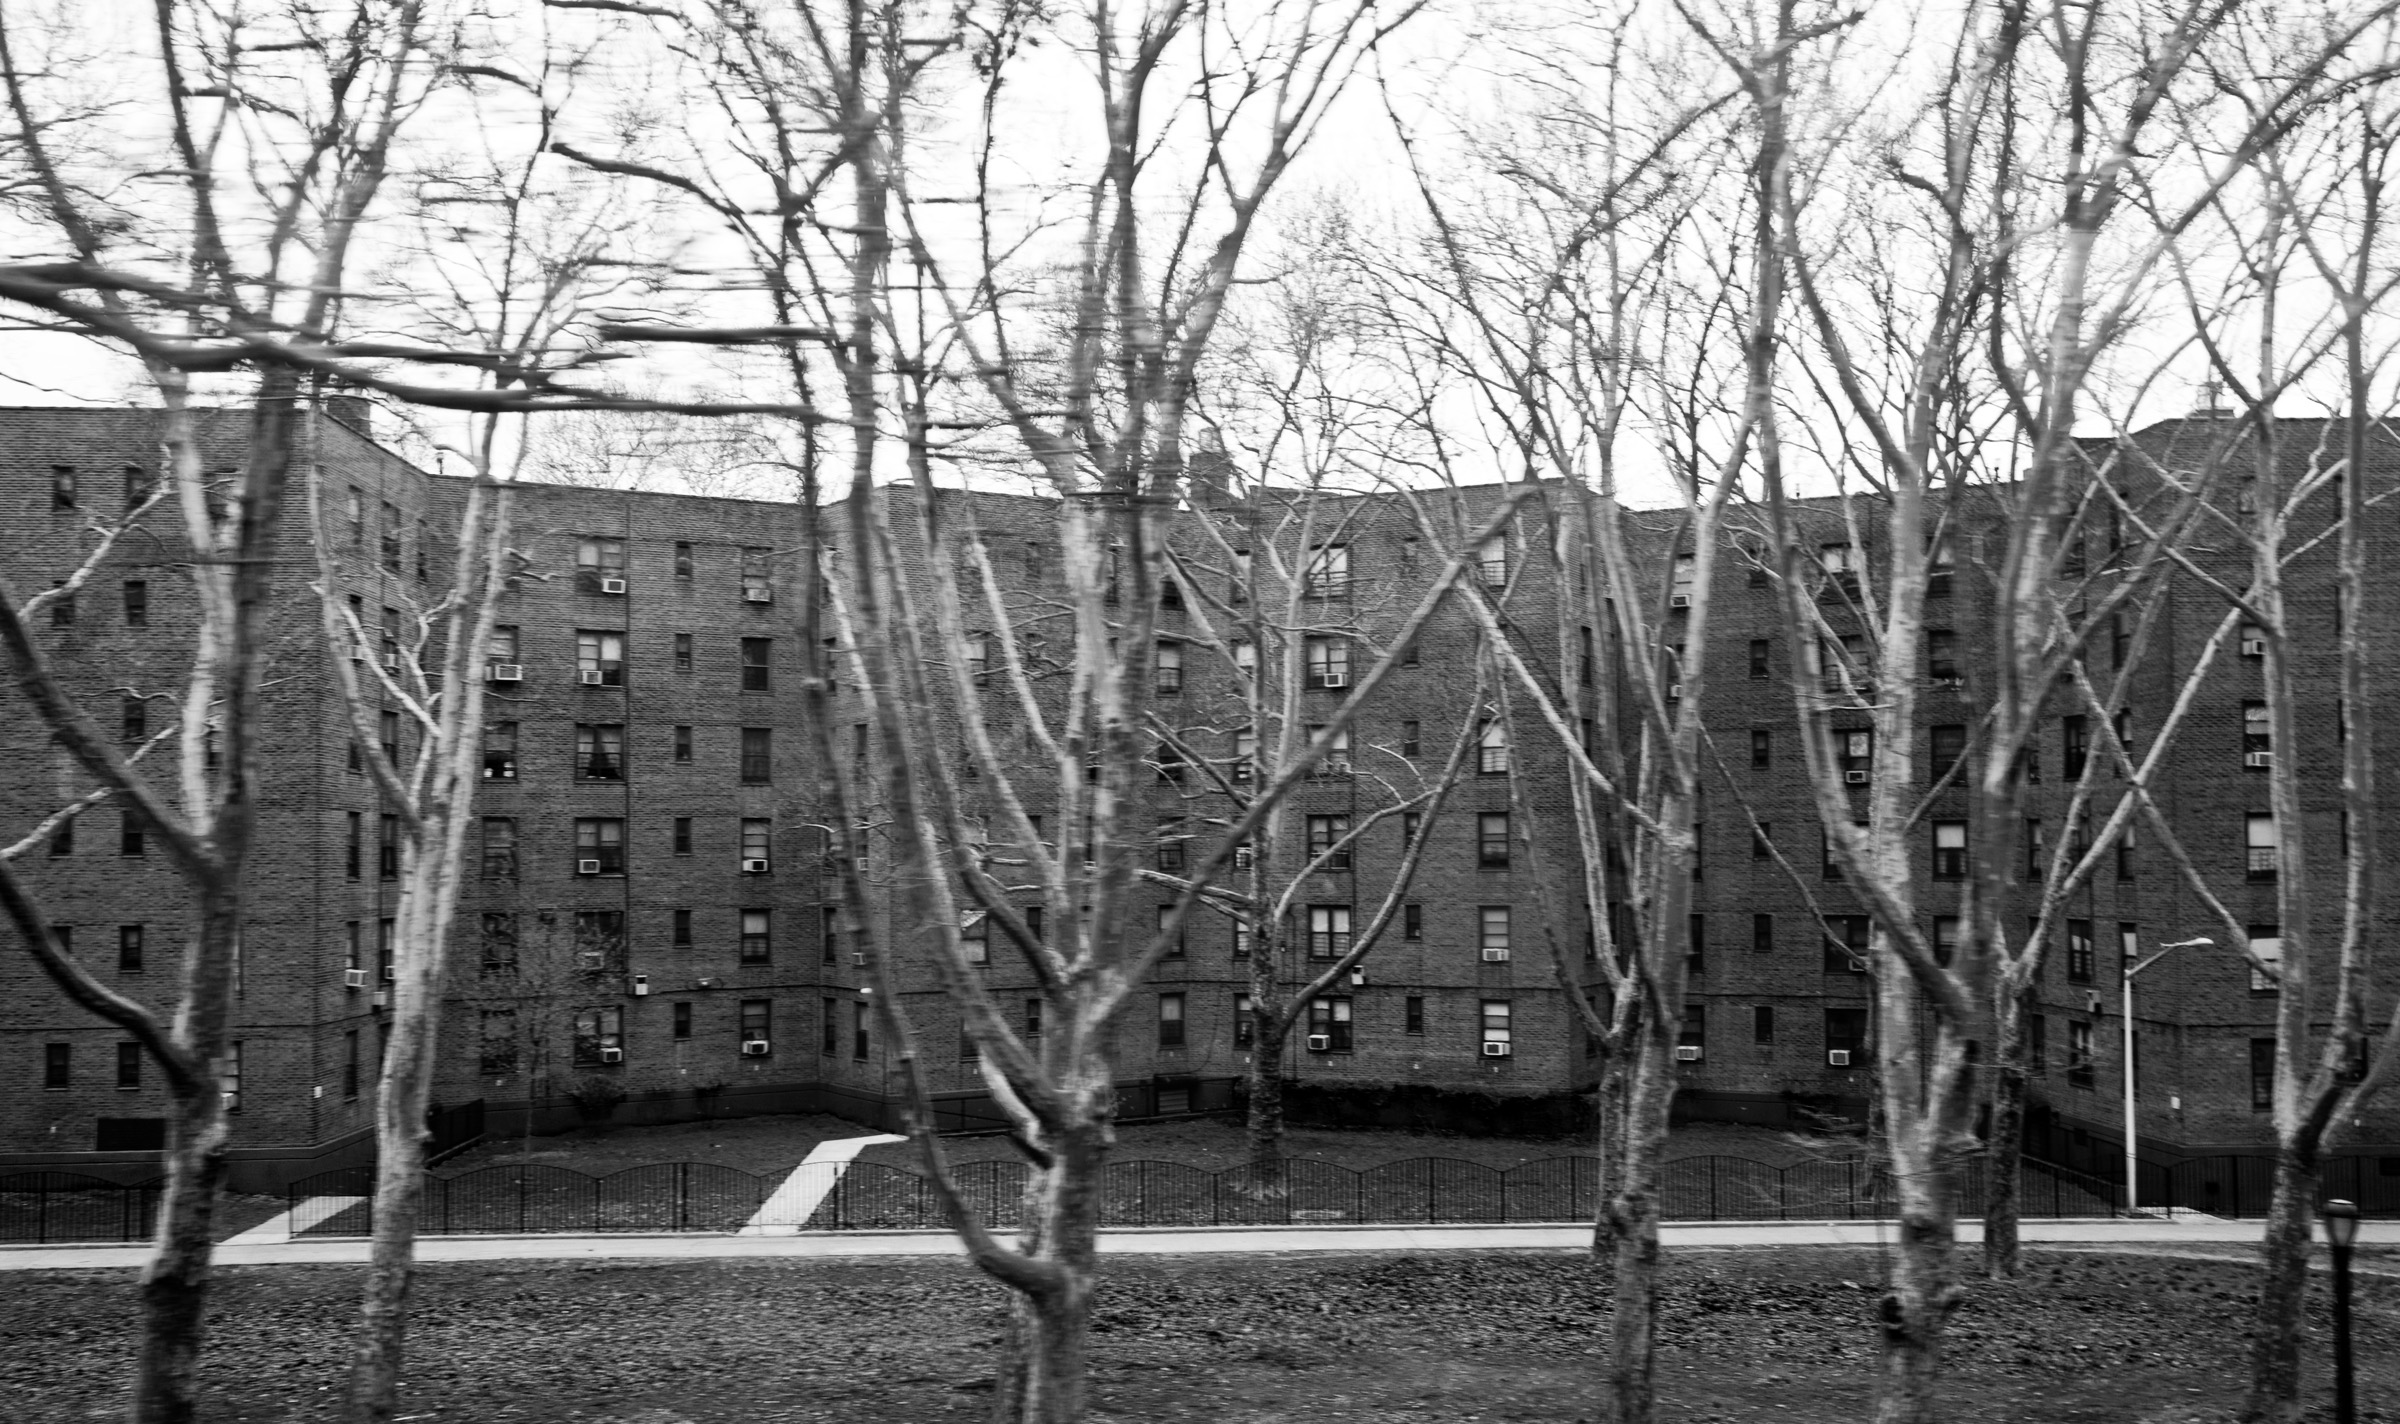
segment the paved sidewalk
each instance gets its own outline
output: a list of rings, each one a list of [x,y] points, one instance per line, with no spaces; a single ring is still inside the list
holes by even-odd
[[[425,1237],[418,1242],[417,1258],[424,1262],[499,1260],[842,1258],[961,1255],[957,1240],[947,1232],[822,1232],[771,1236],[722,1234]],[[1516,1225],[1512,1226],[1425,1226],[1164,1228],[1104,1231],[1100,1248],[1114,1254],[1235,1254],[1526,1250],[1578,1251],[1590,1241],[1589,1225]],[[2025,1221],[2020,1236],[2028,1243],[2182,1246],[2201,1243],[2258,1244],[2264,1223],[2198,1218],[2171,1220],[2098,1219]],[[1840,1222],[1668,1223],[1662,1233],[1666,1247],[1872,1246],[1890,1239],[1892,1223]],[[213,1259],[223,1265],[364,1262],[368,1244],[362,1239],[307,1239],[283,1242],[231,1241],[219,1245]],[[151,1253],[148,1246],[0,1247],[0,1270],[138,1269]],[[2400,1221],[2362,1223],[2361,1244],[2400,1245]],[[1980,1242],[1980,1222],[1960,1223],[1961,1243]]]

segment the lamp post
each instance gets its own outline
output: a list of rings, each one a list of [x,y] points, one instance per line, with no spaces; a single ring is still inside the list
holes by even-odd
[[[2123,1023],[2121,1068],[2123,1107],[2125,1214],[2130,1217],[2138,1212],[2138,1174],[2135,1063],[2135,1023],[2134,980],[2137,975],[2173,951],[2181,948],[2214,944],[2213,939],[2203,936],[2163,945],[2149,955],[2136,961],[2128,953],[2122,965],[2121,1003]]]
[[[2350,1292],[2350,1257],[2359,1222],[2359,1209],[2349,1200],[2335,1199],[2324,1202],[2321,1211],[2332,1260],[2333,1284],[2333,1313],[2336,1393],[2335,1424],[2354,1424],[2356,1419],[2351,1341]]]

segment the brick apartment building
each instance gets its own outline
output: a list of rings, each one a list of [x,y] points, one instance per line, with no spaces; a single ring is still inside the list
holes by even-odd
[[[486,771],[446,1005],[440,1102],[484,1101],[499,1124],[572,1122],[577,1089],[607,1082],[621,1121],[815,1109],[886,1121],[901,1094],[861,993],[866,969],[840,938],[827,856],[855,850],[819,817],[796,696],[799,510],[787,504],[532,485],[518,493],[516,543],[529,559],[488,656]],[[236,1184],[261,1186],[360,1159],[368,1150],[382,932],[397,894],[389,815],[353,759],[293,526],[269,682],[277,713],[263,757],[266,821],[237,1001]],[[1513,847],[1496,749],[1474,747],[1412,887],[1358,982],[1324,1003],[1288,1046],[1287,1076],[1303,1084],[1540,1098],[1588,1087],[1593,1067],[1551,980],[1531,869]],[[1782,1125],[1803,1109],[1854,1113],[1866,1090],[1868,982],[1756,849],[1737,801],[1713,791],[1704,809],[1696,965],[1680,1113]],[[2119,956],[2210,930],[2189,890],[2137,840],[2077,894],[2041,985],[2036,1140],[2054,1158],[2099,1157],[2116,1132]],[[161,1086],[128,1042],[69,1007],[20,952],[0,971],[0,1170],[49,1165],[138,1176],[155,1158]],[[2271,1034],[2273,998],[2232,955],[2185,951],[2145,974],[2139,1014],[2143,1140],[2159,1158],[2257,1150],[2266,1139],[2256,1044]],[[2312,804],[2327,807],[2340,770],[2329,639],[2316,639],[2300,748],[2263,748],[2243,715],[2257,682],[2239,653],[2218,663],[2158,790],[2185,843],[2261,939],[2273,937],[2274,889],[2244,871],[2266,792],[2256,752],[2300,756]],[[0,409],[0,553],[20,589],[62,576],[89,535],[142,491],[158,460],[149,416],[135,411]],[[1420,790],[1476,718],[1473,620],[1455,608],[1437,616],[1359,718],[1345,755],[1304,784],[1290,810],[1295,837],[1337,834]],[[1751,808],[1795,865],[1823,863],[1787,682],[1797,671],[1762,579],[1720,559],[1708,705],[1711,734]],[[150,518],[43,636],[94,714],[120,717],[129,741],[168,713],[187,656],[189,616],[175,521]],[[447,578],[459,483],[419,472],[350,424],[327,420],[316,452],[344,594],[367,627],[393,630]],[[1248,1054],[1239,1007],[1249,980],[1230,921],[1198,915],[1118,1033],[1124,1111],[1146,1116],[1224,1104]],[[184,898],[174,875],[105,804],[32,860],[32,879],[80,956],[137,997],[172,999]],[[1312,589],[1294,716],[1304,724],[1380,654],[1440,559],[1399,501],[1361,499],[1339,515],[1340,576]],[[1929,621],[1922,763],[1947,757],[1979,716],[1989,609],[1974,521],[1963,519]],[[1035,672],[1058,580],[1051,507],[1041,500],[956,493],[954,514],[980,527]],[[1234,758],[1233,667],[1192,637],[1201,589],[1160,610],[1159,713],[1200,756]],[[1336,949],[1389,888],[1405,828],[1394,815],[1293,896],[1315,948]],[[0,812],[16,837],[82,784],[24,715],[0,727]],[[2222,612],[2196,584],[2169,589],[2131,725],[2154,724]],[[1588,640],[1534,570],[1497,568],[1528,658],[1565,678]],[[1174,538],[1190,580],[1233,578],[1223,552],[1259,535],[1262,508],[1198,491]],[[908,995],[948,1118],[982,1120],[980,1079],[930,981]],[[1208,770],[1165,760],[1156,788],[1161,871],[1223,810]],[[2056,717],[2028,813],[2054,838],[2088,733]],[[1539,817],[1564,816],[1563,757],[1518,745]],[[2295,620],[2335,618],[2329,561],[2295,568]],[[1927,813],[1923,872],[1933,913],[1949,866],[1935,845],[1959,792],[1941,792]],[[2386,1110],[2356,1127],[2346,1150],[2400,1155],[2400,1120]],[[1665,566],[1675,521],[1634,515],[1634,542]],[[1809,888],[1841,929],[1864,924],[1831,874]],[[2204,422],[2170,422],[2143,437],[2162,453],[2207,436]],[[998,951],[988,972],[1005,1000],[1023,975]],[[991,808],[963,765],[955,785],[970,816]],[[1489,490],[1461,493],[1464,514],[1489,508]],[[1823,544],[1848,538],[1827,506]]]

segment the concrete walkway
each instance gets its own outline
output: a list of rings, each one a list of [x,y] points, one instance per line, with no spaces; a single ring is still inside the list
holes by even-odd
[[[794,1235],[801,1231],[846,1172],[858,1154],[869,1146],[908,1140],[892,1133],[821,1141],[764,1202],[737,1234],[748,1236],[767,1235]]]
[[[287,1241],[367,1200],[360,1196],[329,1195],[306,1198],[291,1209],[276,1215],[226,1240],[225,1245]]]
[[[761,1235],[723,1234],[425,1237],[418,1242],[417,1259],[428,1263],[509,1259],[595,1260],[922,1257],[962,1254],[950,1233],[895,1231]],[[1516,1225],[1512,1226],[1427,1226],[1160,1228],[1105,1231],[1100,1244],[1105,1253],[1166,1255],[1452,1251],[1580,1251],[1590,1242],[1589,1225]],[[2264,1224],[2256,1221],[2099,1219],[2026,1221],[2020,1235],[2029,1245],[2055,1244],[2178,1247],[2207,1242],[2257,1246]],[[1892,1224],[1861,1221],[1666,1224],[1661,1235],[1667,1248],[1871,1246],[1890,1239]],[[224,1265],[364,1262],[368,1246],[364,1239],[305,1239],[294,1241],[227,1241],[216,1249],[214,1260]],[[0,1270],[137,1269],[150,1256],[150,1246],[0,1246]],[[2400,1247],[2400,1222],[2363,1222],[2361,1244]],[[1980,1242],[1980,1223],[1960,1223],[1961,1244]]]

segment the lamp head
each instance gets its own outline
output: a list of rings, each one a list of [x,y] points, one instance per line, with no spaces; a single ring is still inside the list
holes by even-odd
[[[2341,1198],[2325,1201],[2320,1209],[2329,1243],[2336,1249],[2348,1250],[2355,1239],[2359,1223],[2359,1208],[2352,1202]]]

